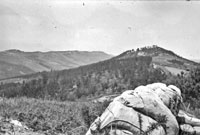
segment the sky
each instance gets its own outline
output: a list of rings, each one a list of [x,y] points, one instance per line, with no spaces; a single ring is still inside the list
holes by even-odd
[[[103,51],[110,54],[117,55],[128,50],[146,46],[157,45],[166,49],[171,50],[183,57],[191,59],[200,59],[200,1],[144,1],[126,1],[96,0],[92,1],[76,0],[71,1],[69,0],[0,0],[0,51],[11,49],[18,49],[24,51],[65,51],[69,50],[92,51]]]

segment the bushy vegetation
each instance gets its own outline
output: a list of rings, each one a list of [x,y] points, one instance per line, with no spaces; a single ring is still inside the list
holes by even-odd
[[[178,76],[172,76],[165,80],[167,81],[164,81],[168,84],[173,84],[180,88],[182,92],[183,100],[183,101],[193,109],[198,108],[200,108],[200,67],[195,68],[197,69],[192,70],[188,73],[181,72],[183,73],[176,75]]]
[[[84,135],[87,130],[89,126],[94,120],[95,118],[101,114],[103,110],[107,107],[108,103],[108,102],[101,103],[81,102],[63,102],[43,100],[27,98],[18,98],[10,99],[2,98],[0,104],[0,116],[8,118],[10,117],[14,119],[16,119],[25,124],[29,128],[33,129],[34,132],[42,132],[50,135],[52,134],[65,133],[69,135]]]

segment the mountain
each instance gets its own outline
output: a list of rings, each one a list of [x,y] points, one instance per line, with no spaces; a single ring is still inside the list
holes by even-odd
[[[176,75],[175,73],[187,72],[198,66],[199,64],[181,57],[173,52],[157,46],[148,47],[140,48],[136,50],[130,50],[110,59],[103,61],[75,68],[58,71],[43,72],[6,79],[0,81],[0,96],[11,97],[19,96],[24,96],[28,97],[45,99],[68,100],[73,100],[92,99],[103,95],[116,94],[120,93],[128,89],[133,89],[140,85],[144,85],[155,82],[164,82],[171,77]]]
[[[79,51],[60,51],[40,52],[25,52],[18,50],[16,50],[12,49],[14,50],[9,50],[1,52],[0,53],[0,79],[9,78],[11,77],[24,75],[43,71],[60,70],[78,67],[78,66],[85,65],[105,60],[111,58],[112,56],[103,52],[93,51],[95,52]]]
[[[136,50],[129,50],[123,53],[116,57],[117,58],[121,59],[139,56],[148,56],[152,57],[152,63],[155,68],[161,68],[164,72],[169,73],[171,73],[175,75],[179,74],[182,72],[187,72],[193,68],[199,65],[199,63],[197,63],[191,60],[186,59],[176,54],[172,51],[165,49],[155,45],[147,47],[139,48]]]

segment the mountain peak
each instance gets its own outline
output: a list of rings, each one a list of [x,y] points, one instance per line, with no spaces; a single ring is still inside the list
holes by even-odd
[[[179,56],[173,52],[169,50],[163,48],[156,45],[151,45],[153,46],[147,46],[140,48],[135,49],[137,50],[131,49],[133,50],[129,50],[123,53],[116,57],[121,58],[133,57],[138,56],[156,56],[165,54],[166,55],[171,55],[177,57],[181,57]]]
[[[192,68],[193,68],[199,65],[199,64],[195,62],[182,57],[176,54],[172,51],[165,49],[156,45],[152,45],[154,46],[148,46],[140,48],[129,50],[123,53],[116,57],[114,58],[120,59],[124,59],[134,57],[147,56],[152,57],[152,64],[156,67],[163,69],[165,71],[169,71],[174,74],[180,73],[182,71],[186,72]]]

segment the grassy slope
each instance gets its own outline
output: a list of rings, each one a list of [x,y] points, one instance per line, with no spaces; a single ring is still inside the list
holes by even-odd
[[[2,79],[4,77],[12,77],[16,75],[21,75],[33,73],[34,71],[29,68],[25,67],[27,66],[13,64],[2,61],[0,61],[0,79]]]
[[[77,51],[69,51],[39,52],[25,52],[17,50],[12,50],[8,51],[0,52],[0,79],[12,77],[30,73],[40,72],[41,71],[60,70],[72,68],[93,63],[107,59],[111,58],[112,56],[107,54],[103,52],[97,52]],[[12,67],[12,74],[6,70],[10,69],[10,71]]]

